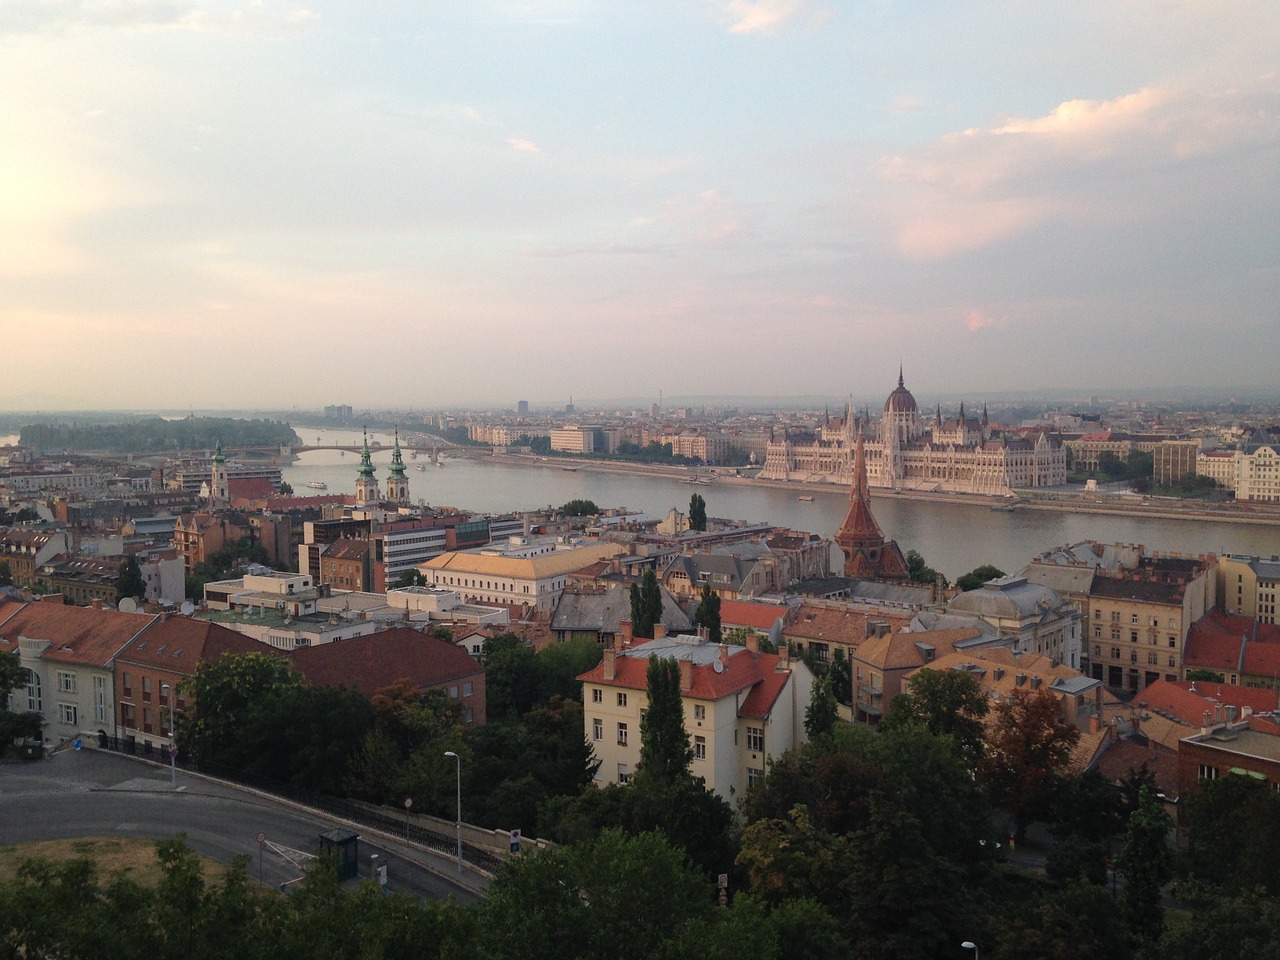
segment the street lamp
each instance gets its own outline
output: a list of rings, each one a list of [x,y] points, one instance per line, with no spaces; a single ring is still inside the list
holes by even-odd
[[[456,830],[457,842],[457,867],[460,875],[463,869],[462,850],[462,837],[461,828],[462,824],[461,807],[461,792],[460,757],[455,751],[448,751],[443,754],[456,760],[457,780]]]
[[[979,955],[979,947],[974,941],[964,941],[961,945],[962,948],[972,950],[974,954],[974,960],[980,960]]]
[[[171,690],[171,686],[166,683],[161,685],[161,692],[167,701],[169,721],[169,750],[171,762],[171,786],[176,787],[176,747],[173,706],[171,694],[165,692]]]

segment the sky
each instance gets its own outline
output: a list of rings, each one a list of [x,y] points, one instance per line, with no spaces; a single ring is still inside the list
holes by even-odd
[[[0,381],[0,409],[419,407],[603,401],[610,397],[888,395],[902,363],[908,387],[925,396],[1042,389],[1264,388],[1275,385],[1280,338],[1280,10],[1272,0],[989,2],[914,0],[343,0],[4,0],[0,5],[0,341],[9,360]]]

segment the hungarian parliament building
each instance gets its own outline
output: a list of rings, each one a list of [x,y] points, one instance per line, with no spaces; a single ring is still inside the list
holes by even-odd
[[[846,485],[853,482],[855,451],[859,434],[864,440],[867,480],[870,487],[908,491],[977,494],[1007,496],[1019,489],[1060,485],[1066,483],[1066,451],[1059,439],[1043,428],[992,429],[984,407],[981,417],[967,417],[961,404],[959,416],[943,420],[940,407],[934,416],[921,417],[915,398],[906,388],[900,371],[897,388],[888,396],[879,422],[847,413],[843,420],[829,420],[815,433],[807,431],[803,439],[784,436],[770,439],[761,478]]]

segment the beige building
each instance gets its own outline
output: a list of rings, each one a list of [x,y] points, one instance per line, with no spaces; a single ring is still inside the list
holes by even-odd
[[[1268,558],[1229,555],[1219,558],[1217,572],[1217,603],[1225,613],[1271,624],[1277,624],[1277,597],[1280,592],[1280,556],[1273,555]]]
[[[1153,451],[1153,483],[1159,487],[1168,487],[1176,484],[1188,475],[1195,475],[1197,471],[1197,459],[1202,447],[1201,440],[1190,439],[1186,440],[1169,440],[1158,443]]]
[[[583,684],[584,732],[600,764],[596,774],[596,784],[627,783],[639,763],[641,744],[641,718],[647,707],[647,669],[650,656],[679,662],[684,723],[694,754],[691,769],[694,776],[703,778],[708,789],[731,802],[764,774],[770,760],[805,742],[804,715],[810,701],[813,676],[804,663],[781,655],[762,654],[755,642],[743,647],[712,643],[697,636],[664,637],[619,650],[607,649],[600,665],[579,677]]]
[[[966,416],[962,405],[958,416],[944,420],[939,409],[934,416],[921,416],[914,396],[905,388],[901,372],[896,389],[888,396],[880,421],[864,422],[847,413],[843,420],[826,422],[815,438],[794,441],[785,435],[769,442],[761,478],[852,485],[858,436],[873,430],[874,436],[865,438],[866,474],[871,487],[1005,496],[1015,489],[1059,485],[1066,482],[1066,453],[1061,443],[1044,430],[1005,432],[991,429],[985,410],[981,418]]]
[[[495,548],[486,548],[475,551],[452,551],[431,559],[417,568],[429,586],[455,591],[467,602],[524,605],[539,611],[552,611],[571,574],[600,561],[625,554],[625,547],[610,542],[582,546],[552,544],[511,553]]]
[[[560,452],[582,454],[593,453],[596,449],[596,429],[592,427],[564,427],[551,429],[550,434],[550,446],[551,450]]]

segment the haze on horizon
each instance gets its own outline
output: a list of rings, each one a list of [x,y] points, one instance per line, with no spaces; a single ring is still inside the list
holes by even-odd
[[[1269,2],[833,3],[828,0],[446,0],[433,4],[178,0],[7,0],[0,9],[0,321],[10,362],[0,392],[0,409],[420,407],[614,396],[885,396],[902,362],[916,394],[1186,388],[1244,392],[1273,384],[1280,301],[1280,24]]]

